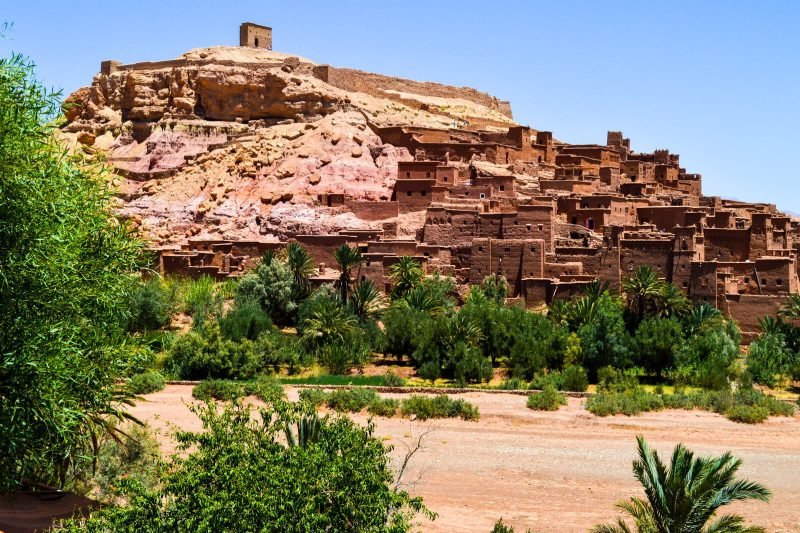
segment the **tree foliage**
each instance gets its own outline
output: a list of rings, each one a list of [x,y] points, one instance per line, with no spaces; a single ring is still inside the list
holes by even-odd
[[[140,269],[142,244],[131,236],[128,227],[111,213],[109,203],[112,191],[109,175],[68,153],[56,142],[52,122],[58,111],[58,94],[46,91],[35,78],[32,65],[20,56],[0,60],[0,302],[0,476],[0,491],[12,488],[24,477],[64,487],[83,456],[90,455],[98,433],[112,427],[108,417],[121,418],[125,396],[115,384],[127,364],[127,349],[121,336],[126,319],[126,305],[133,287],[133,278],[127,274]]]
[[[159,488],[130,487],[128,505],[112,506],[96,512],[87,523],[73,522],[70,530],[95,532],[116,531],[158,532],[233,531],[278,531],[285,532],[336,531],[403,532],[410,530],[412,516],[421,511],[433,518],[420,500],[395,487],[387,449],[373,434],[373,426],[362,427],[343,417],[328,417],[309,424],[305,437],[289,439],[297,445],[284,444],[287,427],[301,420],[300,407],[276,398],[255,416],[250,409],[239,404],[228,405],[221,409],[208,405],[195,408],[203,424],[204,432],[178,434],[182,449],[189,452],[185,458],[174,457],[168,474]]]

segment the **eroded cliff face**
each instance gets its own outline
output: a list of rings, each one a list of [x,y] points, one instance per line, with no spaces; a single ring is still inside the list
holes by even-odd
[[[319,194],[345,194],[353,199],[376,200],[391,198],[397,162],[413,159],[406,149],[382,143],[366,123],[448,129],[458,122],[479,122],[489,125],[513,125],[513,120],[496,109],[459,98],[449,102],[440,96],[402,95],[409,105],[397,99],[396,91],[366,93],[345,91],[319,79],[318,66],[307,60],[261,49],[218,47],[191,51],[176,60],[112,67],[94,77],[91,86],[77,90],[65,102],[64,140],[89,152],[103,154],[121,178],[119,209],[156,245],[179,244],[192,236],[227,239],[284,238],[298,234],[315,234],[380,227],[380,223],[360,220],[347,209],[319,206]],[[401,220],[402,231],[414,234],[416,221]]]

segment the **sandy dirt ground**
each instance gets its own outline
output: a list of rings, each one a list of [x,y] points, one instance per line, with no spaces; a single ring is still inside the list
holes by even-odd
[[[675,444],[681,442],[700,454],[717,454],[729,450],[745,461],[739,474],[767,485],[774,493],[772,503],[739,503],[725,509],[740,513],[773,532],[800,532],[800,414],[792,418],[773,417],[763,424],[753,426],[734,423],[721,416],[707,412],[669,410],[632,417],[618,416],[602,418],[593,416],[582,407],[583,399],[569,399],[569,405],[554,413],[533,412],[525,407],[525,396],[480,393],[458,394],[480,407],[480,421],[442,420],[423,422],[399,418],[376,418],[376,433],[394,448],[392,454],[397,461],[420,434],[432,429],[423,440],[423,449],[414,456],[403,480],[410,493],[424,497],[427,506],[439,515],[435,522],[420,521],[420,530],[434,532],[489,532],[499,517],[519,531],[550,532],[586,531],[592,525],[616,517],[614,502],[641,492],[630,470],[636,452],[635,435],[641,434],[667,458]],[[201,426],[187,406],[192,402],[190,386],[171,385],[161,392],[149,395],[132,409],[133,414],[146,421],[163,434],[165,451],[171,451],[170,428],[197,430]],[[354,418],[363,424],[368,416],[358,414]],[[289,399],[297,399],[297,391],[289,390]]]

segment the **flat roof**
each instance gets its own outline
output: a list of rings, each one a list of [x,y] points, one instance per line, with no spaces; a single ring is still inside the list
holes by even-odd
[[[263,29],[272,30],[272,28],[267,26],[257,24],[250,22],[244,22],[239,26],[251,26]]]

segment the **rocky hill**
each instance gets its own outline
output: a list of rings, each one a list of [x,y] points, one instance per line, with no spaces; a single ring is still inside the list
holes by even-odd
[[[155,245],[180,244],[192,236],[231,240],[284,238],[291,235],[334,233],[342,229],[370,229],[377,222],[360,219],[346,208],[319,206],[320,194],[344,194],[355,200],[388,200],[392,195],[398,162],[414,159],[407,149],[383,143],[370,127],[407,126],[447,130],[454,128],[504,131],[514,124],[509,105],[477,90],[413,81],[316,64],[310,60],[262,49],[243,47],[212,47],[192,50],[174,60],[124,65],[106,61],[90,86],[78,90],[65,101],[67,123],[63,130],[66,141],[91,153],[102,154],[121,178],[120,209]],[[416,214],[399,219],[400,233],[412,234],[422,226],[422,215]]]

